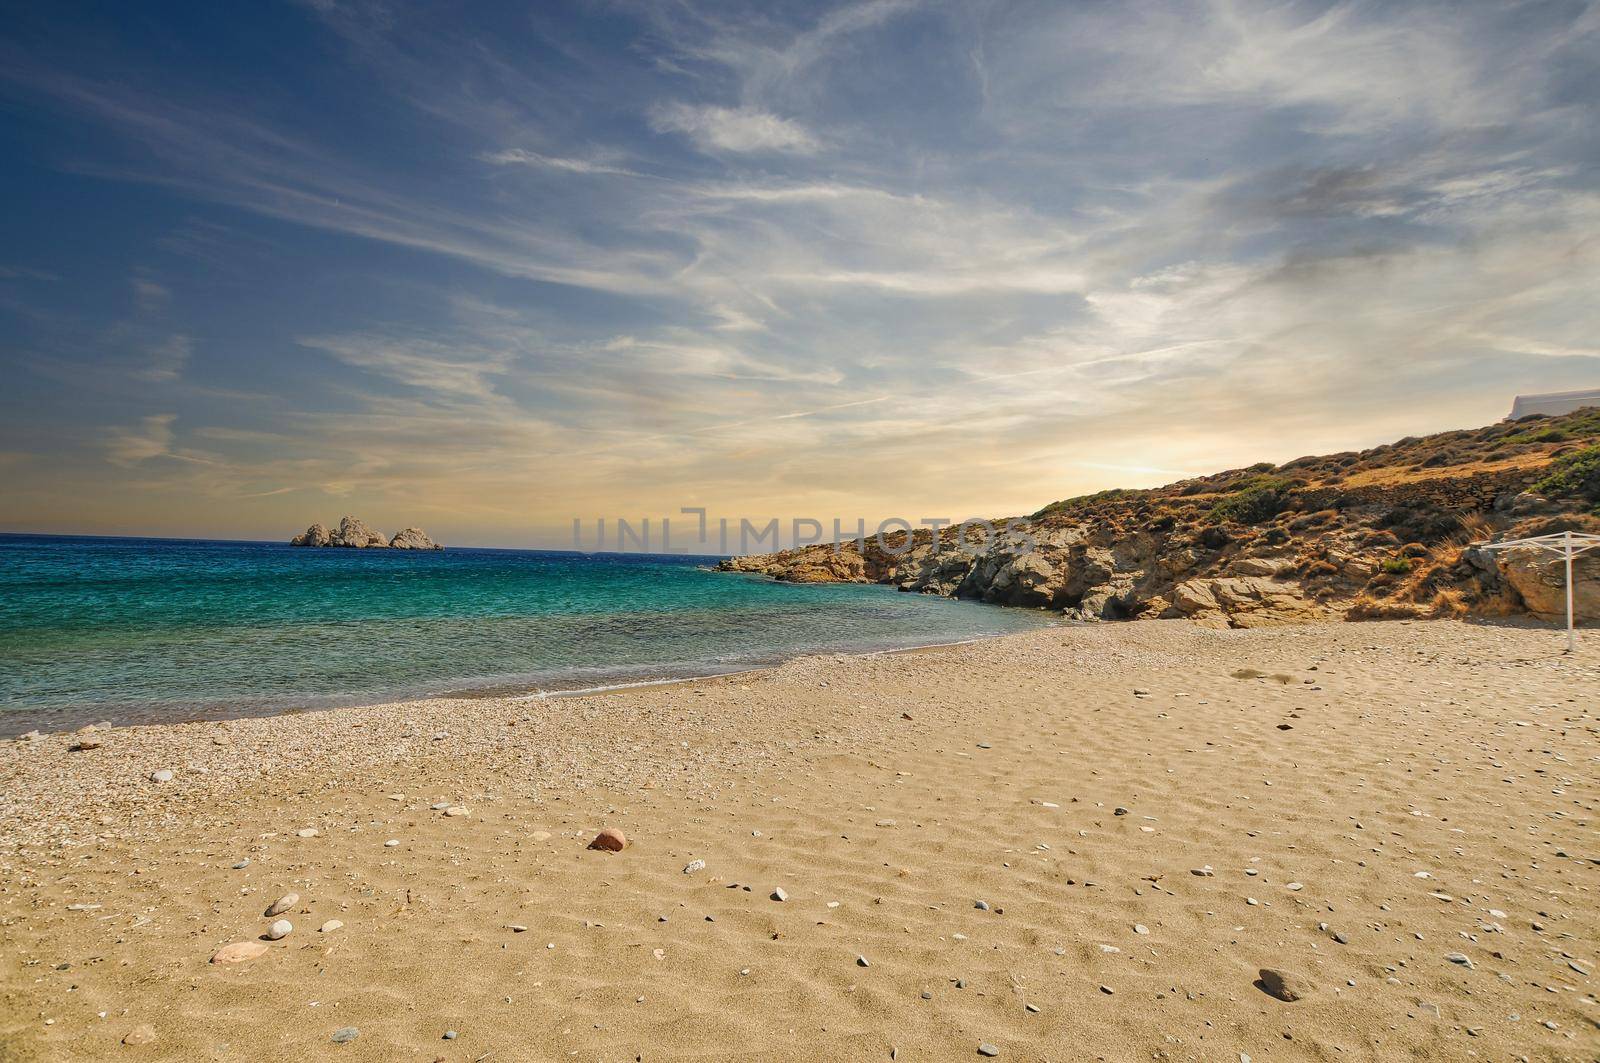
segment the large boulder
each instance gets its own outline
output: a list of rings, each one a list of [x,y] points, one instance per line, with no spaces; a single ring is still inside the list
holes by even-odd
[[[361,519],[348,515],[341,517],[339,530],[334,535],[329,545],[351,548],[383,548],[389,545],[388,541],[379,533],[371,529]]]
[[[422,529],[414,527],[408,527],[395,535],[388,544],[393,549],[440,550],[442,546],[432,540]]]
[[[1529,548],[1503,551],[1499,559],[1501,572],[1530,612],[1541,619],[1566,621],[1565,561],[1562,557],[1547,551]],[[1574,613],[1578,622],[1600,619],[1600,551],[1591,551],[1573,558]]]
[[[296,546],[324,547],[331,545],[331,537],[327,528],[320,523],[314,523],[303,533],[292,538],[289,545]]]

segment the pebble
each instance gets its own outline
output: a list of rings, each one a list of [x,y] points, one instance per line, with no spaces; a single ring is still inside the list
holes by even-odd
[[[85,737],[71,743],[68,748],[72,752],[92,751],[101,748],[103,743],[100,739],[92,737]],[[140,1027],[143,1029],[148,1027]]]
[[[621,852],[628,844],[626,837],[620,830],[608,827],[600,831],[588,845],[588,849],[612,852]]]
[[[401,842],[397,839],[388,839],[383,843],[384,847],[398,847]]]
[[[317,837],[319,833],[316,828],[307,827],[301,829],[296,832],[297,837],[304,839]]]
[[[230,944],[223,947],[216,952],[209,961],[213,964],[227,964],[240,963],[255,959],[268,951],[268,946],[256,941],[245,941]]]
[[[1124,816],[1130,813],[1126,807],[1120,806],[1115,806],[1113,814],[1117,816]]]
[[[1457,952],[1448,954],[1444,957],[1449,962],[1472,969],[1475,968],[1470,958],[1464,954]]]
[[[1148,935],[1149,931],[1147,927],[1142,924],[1135,923],[1133,928],[1136,934],[1143,935]]]
[[[859,967],[866,968],[870,967],[870,961],[863,955],[858,955],[855,962]]]
[[[442,811],[450,807],[450,803],[446,801],[441,801],[430,804],[430,810],[438,811]]]
[[[244,858],[231,865],[233,870],[242,870],[250,865],[250,861],[248,858]]]
[[[122,1040],[123,1045],[136,1046],[152,1044],[157,1038],[156,1030],[150,1024],[142,1024],[130,1031]]]
[[[987,1057],[994,1057],[1000,1055],[1000,1049],[996,1046],[986,1042],[978,1044],[977,1051],[979,1055]]]
[[[989,911],[991,906],[986,901],[980,900],[976,900],[973,905],[976,910]]]
[[[292,924],[289,920],[280,919],[273,923],[267,930],[265,936],[270,940],[279,940],[285,937],[292,932],[293,928]]]
[[[344,1027],[334,1032],[331,1037],[331,1042],[341,1044],[355,1041],[359,1035],[359,1030],[355,1027]]]
[[[1036,1005],[1028,1002],[1025,1006],[1025,1010],[1030,1013],[1037,1014],[1041,1012],[1041,1009]]]
[[[508,924],[506,928],[510,930],[514,933],[522,933],[527,932],[528,928],[526,925],[520,924]]]
[[[446,1030],[443,1035],[443,1040],[455,1040],[458,1035],[456,1031],[452,1030]]]
[[[298,904],[300,899],[297,893],[292,892],[284,895],[270,905],[263,913],[265,917],[274,917],[288,911]]]
[[[1297,882],[1289,882],[1285,888],[1294,892],[1299,892],[1304,888],[1302,883]]]
[[[345,925],[339,919],[332,919],[323,923],[319,928],[319,933],[330,933],[342,928]]]
[[[1107,995],[1114,995],[1114,991],[1110,986],[1102,984],[1099,987],[1100,992]]]
[[[1204,867],[1191,869],[1190,874],[1199,877],[1214,877],[1214,870],[1208,865]]]
[[[174,777],[173,771],[166,769],[161,769],[151,773],[149,777],[150,781],[159,784],[165,783],[173,781]]]
[[[446,808],[443,814],[448,817],[457,817],[469,815],[469,810],[466,806],[454,805]]]
[[[771,899],[778,902],[785,902],[789,899],[786,891],[779,887],[774,889],[771,895]]]
[[[683,870],[683,874],[693,874],[705,870],[706,864],[703,859],[695,859],[686,864]]]
[[[1276,969],[1264,968],[1259,970],[1259,977],[1262,987],[1269,995],[1287,1002],[1293,1002],[1299,1000],[1310,992],[1310,984],[1302,976]]]

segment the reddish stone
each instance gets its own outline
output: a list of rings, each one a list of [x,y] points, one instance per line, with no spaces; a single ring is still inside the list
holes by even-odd
[[[214,964],[224,964],[245,962],[256,958],[268,952],[268,946],[259,942],[249,941],[235,943],[225,946],[213,955],[210,962]]]
[[[627,840],[620,830],[608,827],[600,831],[588,845],[588,849],[616,852],[623,850],[627,844]]]

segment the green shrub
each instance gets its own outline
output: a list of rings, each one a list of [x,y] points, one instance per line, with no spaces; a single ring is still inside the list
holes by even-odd
[[[1138,489],[1112,488],[1089,494],[1077,496],[1049,504],[1034,514],[1034,518],[1057,514],[1072,512],[1097,503],[1109,501],[1139,494]]]
[[[1213,522],[1232,521],[1243,524],[1259,524],[1271,519],[1284,510],[1289,500],[1291,481],[1281,478],[1254,475],[1242,481],[1212,507],[1209,516]]]
[[[1590,408],[1568,415],[1560,425],[1533,425],[1522,431],[1506,437],[1505,442],[1514,444],[1562,442],[1600,434],[1600,409]]]
[[[1406,557],[1388,558],[1381,563],[1382,572],[1397,575],[1408,573],[1412,570],[1412,560]]]
[[[1546,496],[1575,496],[1591,502],[1600,502],[1600,444],[1567,454],[1553,462],[1549,473],[1533,485],[1533,491]]]

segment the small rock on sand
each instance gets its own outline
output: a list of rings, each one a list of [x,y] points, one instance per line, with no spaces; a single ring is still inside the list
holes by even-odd
[[[298,904],[300,899],[298,894],[292,892],[284,895],[270,905],[264,912],[264,916],[269,917],[277,916],[291,909]]]
[[[771,895],[772,900],[785,903],[788,899],[788,894],[780,887],[774,889]]]
[[[457,817],[469,815],[468,807],[457,805],[446,807],[443,814],[448,817]]]
[[[979,1044],[977,1050],[979,1055],[987,1057],[994,1057],[1000,1055],[1000,1050],[996,1045],[985,1042]]]
[[[1273,997],[1288,1002],[1300,1000],[1310,992],[1310,985],[1305,979],[1292,973],[1276,969],[1264,968],[1259,970],[1259,978],[1262,989]]]
[[[300,829],[295,833],[297,837],[304,839],[317,837],[319,832],[316,828],[307,827]]]
[[[352,1042],[359,1036],[359,1030],[355,1027],[346,1027],[335,1031],[331,1037],[331,1042],[340,1044]]]
[[[341,929],[344,925],[341,920],[336,919],[332,919],[323,923],[319,928],[319,933],[330,933]]]
[[[701,859],[696,859],[687,863],[683,869],[683,874],[693,874],[705,870],[706,866],[705,861]]]
[[[155,1029],[150,1024],[142,1024],[130,1031],[122,1040],[123,1045],[139,1046],[153,1043],[158,1038]]]
[[[287,936],[293,929],[292,923],[288,920],[280,919],[273,923],[267,930],[265,936],[270,940],[279,940]]]
[[[627,840],[620,830],[608,827],[600,831],[588,845],[588,849],[614,852],[620,852],[628,845]]]
[[[241,963],[257,958],[268,951],[268,947],[260,942],[251,941],[233,943],[225,946],[216,952],[210,960],[211,964],[228,964]]]
[[[149,777],[150,781],[160,784],[170,782],[174,780],[174,774],[171,770],[165,769],[161,769],[151,773]]]

